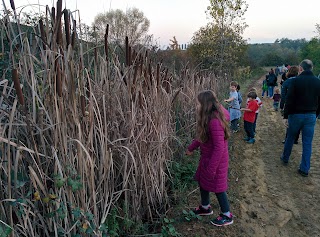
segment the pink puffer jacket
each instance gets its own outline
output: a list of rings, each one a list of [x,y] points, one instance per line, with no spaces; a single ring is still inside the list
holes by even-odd
[[[228,151],[228,141],[224,139],[224,131],[221,122],[216,118],[210,120],[209,125],[209,138],[206,143],[202,143],[196,140],[193,141],[191,145],[187,146],[189,151],[193,151],[200,146],[201,155],[198,167],[194,178],[198,181],[201,188],[207,191],[217,193],[223,192],[227,190],[228,162],[229,158]],[[228,121],[230,118],[228,111],[222,108]]]

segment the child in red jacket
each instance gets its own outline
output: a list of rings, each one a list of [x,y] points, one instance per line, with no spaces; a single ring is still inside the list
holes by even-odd
[[[201,153],[198,167],[195,176],[196,181],[198,181],[200,187],[201,203],[194,211],[195,214],[200,215],[209,215],[213,214],[210,204],[210,192],[214,192],[218,200],[221,210],[220,216],[210,221],[212,225],[219,226],[229,225],[233,223],[232,215],[229,209],[229,204],[226,192],[227,188],[228,164],[229,157],[228,152],[229,125],[230,117],[228,112],[219,102],[214,92],[209,90],[200,93],[197,98],[197,114],[196,137],[197,137],[187,149],[186,154],[191,156],[194,150],[200,147]]]
[[[256,100],[257,96],[256,92],[252,91],[250,91],[247,96],[248,98],[247,107],[245,108],[241,108],[241,111],[244,111],[244,117],[243,115],[244,121],[244,128],[246,132],[247,136],[244,140],[248,143],[252,145],[255,141],[254,136],[254,124],[256,117],[256,111],[258,110],[259,106],[257,101]]]

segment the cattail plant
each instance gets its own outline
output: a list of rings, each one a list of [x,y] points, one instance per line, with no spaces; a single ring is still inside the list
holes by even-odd
[[[17,69],[13,69],[12,72],[12,81],[13,79],[15,89],[17,94],[18,100],[21,105],[24,105],[24,99],[22,91],[20,84],[19,78],[18,75],[18,71]]]
[[[51,17],[52,27],[46,26],[46,32],[40,21],[40,30],[34,29],[40,37],[36,38],[36,45],[32,49],[26,39],[15,65],[19,65],[19,75],[23,83],[23,95],[20,85],[17,67],[11,73],[19,103],[29,109],[27,115],[21,114],[19,110],[13,109],[1,119],[6,122],[1,135],[3,145],[2,156],[4,160],[10,160],[9,165],[1,167],[2,180],[11,180],[11,174],[15,174],[15,182],[2,182],[0,193],[1,200],[7,200],[0,203],[0,220],[13,228],[13,236],[110,236],[110,222],[116,218],[119,222],[129,219],[134,223],[152,222],[164,215],[170,206],[167,187],[169,178],[168,165],[173,156],[175,138],[177,134],[176,119],[180,120],[181,130],[193,127],[194,115],[190,108],[200,90],[217,88],[215,75],[205,72],[198,73],[187,67],[181,73],[171,72],[159,62],[150,59],[150,52],[144,48],[140,49],[128,43],[128,38],[124,39],[121,47],[125,47],[125,55],[118,56],[120,50],[110,50],[113,46],[108,40],[108,26],[106,30],[104,44],[91,46],[90,50],[83,50],[85,42],[77,38],[74,21],[72,37],[70,35],[70,12],[64,9],[64,32],[62,26],[62,1],[58,0],[56,8],[52,8]],[[12,94],[10,87],[0,83],[1,89],[6,91],[0,97],[0,102],[5,103],[8,108],[14,108],[14,101],[3,97],[7,94]],[[123,225],[119,235],[131,234],[134,228]],[[5,28],[9,38],[18,37],[11,31]],[[65,41],[61,34],[66,34]],[[125,63],[121,61],[125,56]]]
[[[70,22],[69,11],[66,9],[64,9],[63,12],[64,16],[65,30],[66,39],[66,43],[67,49],[70,44],[71,42],[70,36],[71,37],[70,31],[71,25],[70,27]]]
[[[106,59],[108,62],[108,40],[109,28],[109,24],[107,24],[106,29],[106,31],[104,37],[104,46]]]

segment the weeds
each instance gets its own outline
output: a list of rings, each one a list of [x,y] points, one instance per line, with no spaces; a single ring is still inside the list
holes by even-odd
[[[177,237],[181,236],[177,231],[173,225],[174,221],[175,223],[174,219],[172,219],[164,218],[163,221],[161,233],[161,237],[170,237],[172,236]]]
[[[184,219],[189,222],[193,220],[202,220],[202,217],[198,215],[196,215],[192,210],[188,211],[184,210],[182,212],[184,216]]]

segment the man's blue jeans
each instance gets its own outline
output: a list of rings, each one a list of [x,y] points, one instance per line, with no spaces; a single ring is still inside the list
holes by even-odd
[[[268,86],[268,95],[271,99],[273,97],[274,91],[274,87],[276,86]]]
[[[302,133],[302,148],[303,148],[301,161],[300,166],[300,170],[308,174],[310,168],[310,164],[312,149],[312,142],[314,134],[314,129],[316,121],[316,114],[310,114],[293,114],[288,116],[288,122],[289,126],[287,130],[287,138],[284,146],[284,150],[281,158],[284,162],[288,162],[292,149],[295,139],[300,129]]]

